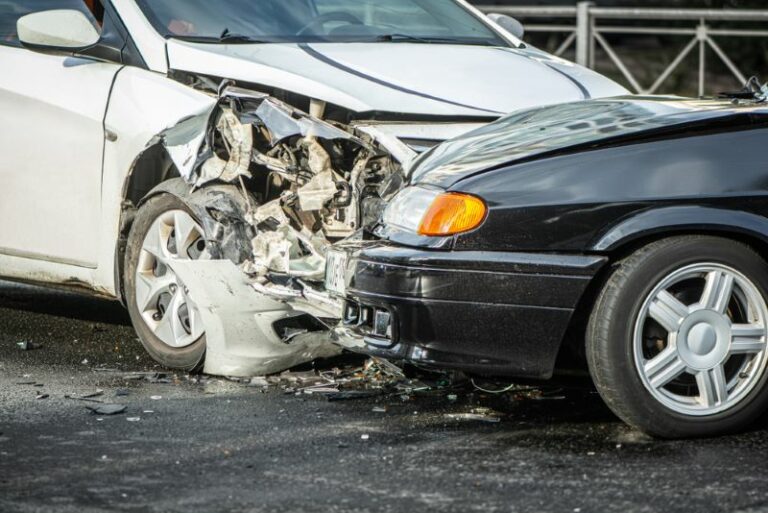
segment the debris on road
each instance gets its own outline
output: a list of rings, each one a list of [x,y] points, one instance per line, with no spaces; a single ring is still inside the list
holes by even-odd
[[[41,344],[39,344],[27,341],[17,342],[17,347],[22,351],[30,351],[40,349],[43,347]]]
[[[96,403],[103,403],[103,401],[96,399],[104,394],[103,390],[98,390],[92,393],[82,394],[67,394],[63,397],[66,399]]]
[[[128,406],[117,404],[102,404],[98,406],[86,406],[86,408],[94,414],[108,416],[121,414],[126,412]]]
[[[265,388],[270,386],[270,382],[266,377],[262,376],[257,376],[259,377],[254,377],[249,381],[248,386],[253,387],[260,387]]]
[[[329,401],[341,401],[363,399],[380,396],[388,396],[429,390],[433,388],[414,378],[408,378],[403,370],[390,362],[374,357],[366,361],[362,367],[344,368],[335,367],[329,370],[296,372],[288,371],[266,379],[269,384],[280,387],[285,393],[301,395],[317,395],[325,397]]]
[[[326,397],[328,401],[340,401],[362,399],[374,397],[382,395],[386,392],[382,389],[377,390],[357,390],[334,392],[328,393]]]
[[[448,413],[444,415],[447,418],[455,420],[460,420],[477,421],[491,423],[499,423],[501,420],[501,414],[488,408],[473,408],[470,412],[464,413]]]
[[[159,372],[134,372],[122,376],[122,379],[129,381],[144,381],[157,384],[170,384],[174,382],[170,374]]]

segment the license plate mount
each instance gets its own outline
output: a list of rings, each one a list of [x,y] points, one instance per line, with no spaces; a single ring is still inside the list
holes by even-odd
[[[334,295],[342,296],[346,296],[346,269],[348,261],[348,256],[346,252],[334,249],[330,249],[327,253],[326,260],[325,289],[330,293]]]

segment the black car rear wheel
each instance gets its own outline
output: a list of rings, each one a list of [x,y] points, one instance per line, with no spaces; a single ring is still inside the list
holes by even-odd
[[[768,264],[748,246],[726,239],[702,236],[681,236],[657,241],[642,248],[621,262],[609,278],[596,303],[587,330],[587,354],[592,377],[601,395],[612,410],[629,424],[655,436],[672,438],[715,435],[741,430],[763,412],[768,404],[768,301]]]

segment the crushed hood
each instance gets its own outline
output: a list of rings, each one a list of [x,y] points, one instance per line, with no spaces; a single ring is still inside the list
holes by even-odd
[[[463,179],[485,171],[534,159],[597,147],[604,144],[688,128],[700,123],[710,124],[719,119],[728,122],[735,116],[745,123],[752,123],[754,113],[768,114],[768,105],[749,102],[738,106],[729,100],[696,100],[673,97],[624,97],[571,103],[522,111],[443,143],[425,154],[411,167],[410,183],[428,184],[448,188]]]
[[[170,69],[197,73],[281,89],[325,101],[358,112],[374,111],[431,116],[463,116],[493,119],[515,110],[554,103],[625,94],[625,89],[599,74],[535,50],[477,46],[407,43],[235,44],[202,44],[171,40],[167,44]]]

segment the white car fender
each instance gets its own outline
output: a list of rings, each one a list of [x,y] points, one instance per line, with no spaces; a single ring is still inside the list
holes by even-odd
[[[103,214],[103,242],[96,279],[96,285],[117,295],[115,267],[115,241],[119,239],[122,209],[127,184],[145,150],[160,141],[163,132],[178,125],[182,122],[198,118],[202,127],[207,122],[208,116],[216,106],[217,99],[176,82],[160,74],[127,66],[119,72],[114,83],[105,121],[104,179],[102,197],[104,207]],[[194,162],[194,157],[185,160],[180,154],[172,154],[174,160]],[[193,144],[187,147],[189,154],[196,153],[197,148]]]

